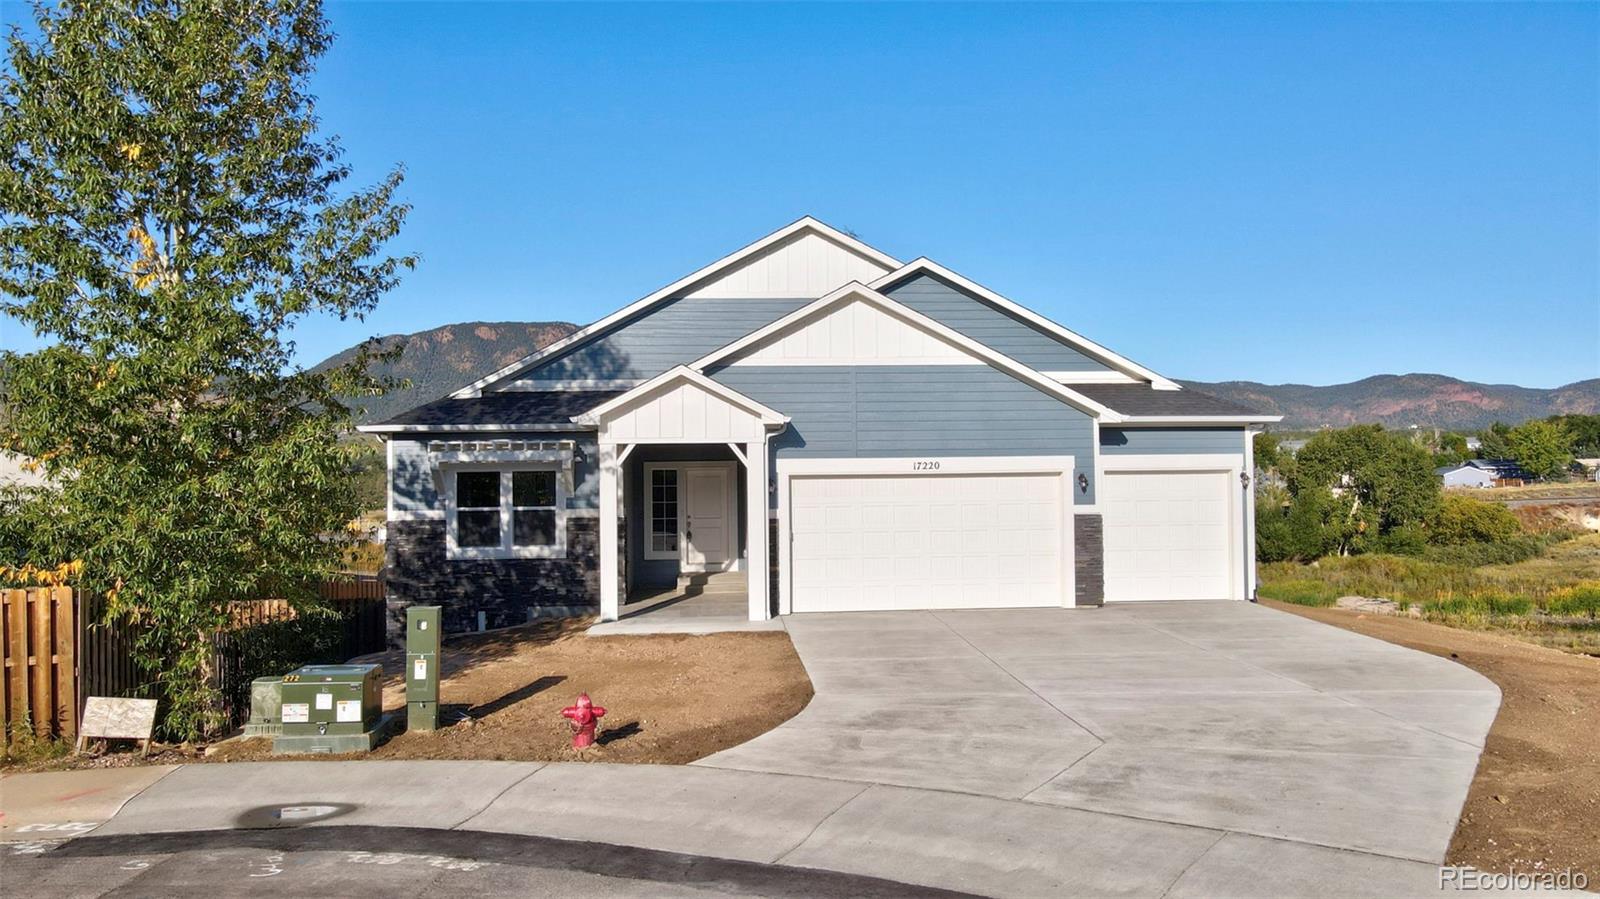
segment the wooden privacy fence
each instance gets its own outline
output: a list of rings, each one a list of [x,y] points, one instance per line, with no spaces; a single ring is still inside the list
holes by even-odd
[[[73,739],[86,696],[151,696],[131,652],[138,628],[123,621],[101,625],[106,605],[102,596],[84,596],[66,586],[0,590],[0,644],[4,651],[1,743],[16,735],[25,721],[35,735]],[[248,694],[248,680],[265,672],[251,671],[249,637],[270,626],[283,627],[301,617],[287,601],[272,599],[233,603],[228,627],[214,636],[212,678],[222,695],[227,716],[236,724],[248,711],[239,698]],[[339,617],[334,642],[322,648],[327,658],[304,661],[332,661],[385,650],[387,618],[384,585],[378,576],[364,575],[322,584],[321,596]]]
[[[5,735],[13,734],[12,723],[29,722],[34,733],[47,736],[72,735],[76,732],[78,710],[77,637],[74,592],[70,587],[3,590],[4,676]]]

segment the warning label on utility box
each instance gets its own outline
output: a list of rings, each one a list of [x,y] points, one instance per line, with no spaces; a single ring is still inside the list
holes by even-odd
[[[318,693],[315,697],[315,707],[319,710],[325,710],[333,708],[333,696],[329,693]]]
[[[337,702],[336,717],[336,722],[358,722],[362,720],[362,700],[341,700]]]
[[[284,703],[281,708],[281,722],[286,723],[308,723],[310,710],[308,703]]]
[[[421,658],[413,660],[413,672],[412,679],[419,681],[426,680],[427,674],[427,660]]]

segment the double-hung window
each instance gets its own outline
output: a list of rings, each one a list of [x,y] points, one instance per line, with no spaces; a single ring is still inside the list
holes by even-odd
[[[506,467],[461,467],[450,472],[446,551],[451,559],[554,558],[565,557],[565,498],[559,473],[554,467],[514,466]]]

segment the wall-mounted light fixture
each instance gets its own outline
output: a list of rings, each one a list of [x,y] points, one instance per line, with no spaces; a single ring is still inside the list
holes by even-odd
[[[1079,473],[1077,477],[1077,484],[1081,492],[1086,494],[1090,483],[1085,473]]]
[[[1240,478],[1241,488],[1248,489],[1251,482],[1250,474],[1246,472],[1240,472]]]

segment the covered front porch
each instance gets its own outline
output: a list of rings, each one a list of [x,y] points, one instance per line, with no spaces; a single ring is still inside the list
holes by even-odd
[[[787,425],[788,418],[690,369],[678,367],[587,413],[580,421],[597,428],[599,460],[599,521],[601,617],[603,629],[629,632],[620,625],[648,617],[656,627],[668,619],[766,622],[772,618],[769,438]]]

